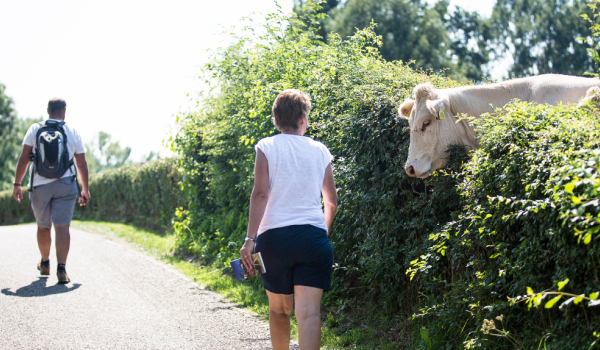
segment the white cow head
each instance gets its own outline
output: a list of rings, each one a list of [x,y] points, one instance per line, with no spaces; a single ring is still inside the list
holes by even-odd
[[[593,105],[600,105],[600,87],[592,87],[587,90],[587,93],[585,97],[581,100],[577,106],[577,108],[580,108],[588,103],[588,101],[593,101]]]
[[[411,133],[408,158],[405,167],[407,175],[413,177],[426,178],[432,172],[445,166],[447,162],[447,151],[450,145],[464,145],[471,144],[472,132],[464,120],[456,124],[456,119],[451,109],[449,96],[436,89],[428,82],[415,87],[414,92],[416,100],[407,100],[400,105],[399,112],[400,116],[408,119]]]

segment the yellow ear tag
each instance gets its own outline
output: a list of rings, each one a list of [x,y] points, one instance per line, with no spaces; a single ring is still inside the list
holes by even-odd
[[[438,115],[438,119],[441,120],[445,119],[445,115],[444,112],[440,107]]]

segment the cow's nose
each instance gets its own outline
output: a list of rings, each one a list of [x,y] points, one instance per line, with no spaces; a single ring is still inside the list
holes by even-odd
[[[414,176],[415,175],[415,171],[413,166],[412,165],[408,165],[405,169],[407,174],[410,175]]]

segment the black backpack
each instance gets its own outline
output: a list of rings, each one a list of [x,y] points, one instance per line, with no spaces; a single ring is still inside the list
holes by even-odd
[[[63,126],[66,122],[59,120],[49,119],[38,124],[42,127],[37,132],[34,148],[30,157],[33,169],[31,173],[29,190],[31,191],[33,187],[33,178],[35,173],[46,178],[56,179],[62,177],[74,164],[73,159],[69,158],[69,154],[67,146],[67,136]]]

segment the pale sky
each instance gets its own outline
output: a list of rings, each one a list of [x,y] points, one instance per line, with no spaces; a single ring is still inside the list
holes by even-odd
[[[193,106],[186,94],[198,93],[202,86],[197,79],[199,67],[208,57],[207,49],[213,50],[228,41],[222,29],[240,25],[240,19],[255,12],[265,14],[276,11],[274,0],[176,0],[168,1],[111,0],[97,1],[0,0],[0,31],[3,35],[0,56],[0,82],[6,85],[6,94],[14,99],[18,115],[22,117],[35,117],[46,116],[47,101],[53,97],[63,97],[67,103],[67,122],[78,129],[87,144],[99,130],[108,132],[123,146],[130,146],[133,151],[130,159],[138,161],[151,151],[160,151],[163,156],[170,154],[161,144],[174,124],[173,115],[180,111],[189,110]],[[451,4],[489,16],[495,0],[451,0]],[[284,12],[291,12],[293,0],[278,0]]]
[[[490,17],[492,12],[493,7],[497,0],[450,0],[450,7],[458,6],[463,8],[468,11],[473,12],[473,11],[477,12],[484,17]],[[435,0],[425,0],[429,3],[432,4],[436,2]]]
[[[272,13],[276,9],[274,0],[237,0],[219,1],[197,0],[148,1],[114,0],[94,1],[0,0],[0,33],[3,33],[0,57],[0,82],[6,85],[6,94],[14,99],[18,115],[22,117],[46,116],[47,101],[53,97],[63,97],[67,103],[66,121],[78,129],[87,144],[99,130],[106,131],[122,144],[132,147],[132,160],[137,161],[146,153],[160,150],[163,155],[168,155],[162,144],[174,122],[172,115],[191,106],[186,93],[198,92],[200,85],[197,79],[200,64],[208,59],[207,49],[217,48],[228,37],[222,34],[223,28],[238,25],[241,18],[255,12]],[[291,12],[292,0],[279,0],[284,12]]]

